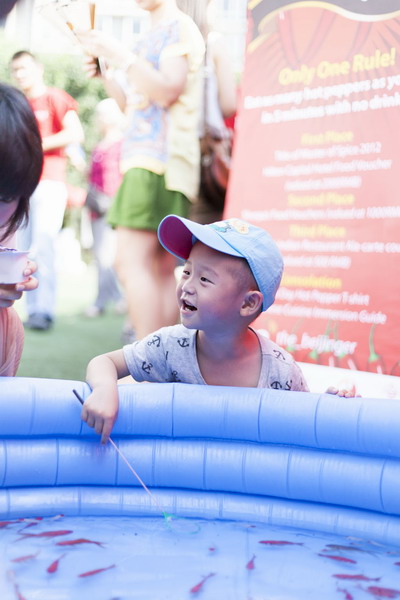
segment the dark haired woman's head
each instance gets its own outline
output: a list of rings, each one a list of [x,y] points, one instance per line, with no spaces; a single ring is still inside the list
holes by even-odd
[[[1,0],[0,3],[0,18],[4,18],[13,8],[17,1],[18,0]]]
[[[0,82],[0,241],[4,240],[18,229],[28,217],[29,209],[29,199],[38,184],[42,172],[43,160],[42,141],[35,116],[24,94],[12,86]],[[11,211],[11,206],[16,209]]]

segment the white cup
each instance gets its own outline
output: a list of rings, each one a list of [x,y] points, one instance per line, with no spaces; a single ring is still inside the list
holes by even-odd
[[[22,251],[6,248],[0,246],[0,284],[15,284],[23,281],[27,278],[22,274],[26,268],[28,260],[29,251]]]

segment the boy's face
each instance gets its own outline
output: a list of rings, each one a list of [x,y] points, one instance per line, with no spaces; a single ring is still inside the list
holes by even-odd
[[[240,259],[218,252],[199,242],[196,241],[184,266],[181,279],[177,286],[177,296],[182,324],[191,329],[199,329],[215,333],[233,327],[240,319],[239,311],[242,306],[246,289],[240,282],[240,277],[234,275],[238,269],[243,269]]]

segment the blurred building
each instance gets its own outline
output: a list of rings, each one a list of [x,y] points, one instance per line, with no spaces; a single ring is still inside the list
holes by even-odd
[[[0,25],[4,27],[6,35],[20,47],[28,48],[37,53],[55,52],[66,53],[76,53],[80,52],[79,46],[74,42],[71,32],[66,31],[62,34],[62,29],[57,26],[56,19],[49,18],[49,12],[62,13],[65,5],[89,6],[89,2],[85,0],[18,0],[16,7]],[[148,25],[148,13],[138,8],[134,0],[96,0],[96,27],[115,36],[128,45],[132,44],[137,36],[141,34]],[[236,71],[241,73],[243,65],[246,29],[246,14],[247,0],[214,0],[214,26],[226,36],[228,46],[231,52]],[[53,7],[58,7],[56,12]]]

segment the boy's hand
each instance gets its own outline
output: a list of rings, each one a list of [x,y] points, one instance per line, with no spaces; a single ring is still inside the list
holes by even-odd
[[[327,389],[325,393],[341,396],[340,397],[352,398],[355,397],[361,397],[361,395],[357,394],[351,390],[344,389],[340,390],[332,386]]]
[[[108,440],[118,413],[118,406],[119,406],[117,385],[104,385],[93,390],[89,397],[86,400],[83,406],[81,416],[82,420],[87,423],[88,426],[93,427],[98,434],[101,435],[101,443],[106,444]]]
[[[92,390],[92,392],[85,402],[82,411],[82,419],[100,435],[102,444],[107,443],[115,421],[117,417],[119,404],[117,383],[119,379],[130,374],[125,361],[123,349],[100,355],[91,360],[87,368],[86,379]]]

